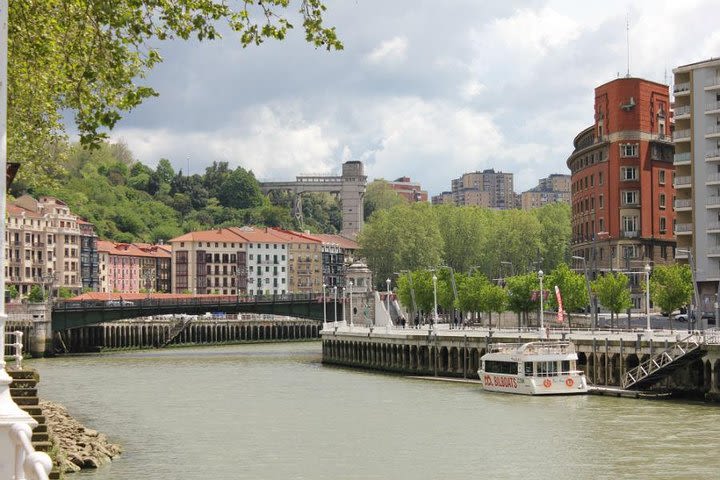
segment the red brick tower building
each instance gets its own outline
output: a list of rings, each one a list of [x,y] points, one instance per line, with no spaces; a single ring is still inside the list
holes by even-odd
[[[598,271],[613,270],[644,272],[645,264],[665,263],[674,259],[675,238],[673,228],[675,222],[673,177],[674,173],[669,94],[668,86],[637,78],[620,78],[595,88],[595,123],[578,134],[574,140],[574,150],[566,162],[571,171],[572,219],[572,255],[586,258],[594,276]],[[642,293],[637,291],[632,294],[635,308],[645,308]],[[644,282],[642,275],[629,275],[634,286]]]

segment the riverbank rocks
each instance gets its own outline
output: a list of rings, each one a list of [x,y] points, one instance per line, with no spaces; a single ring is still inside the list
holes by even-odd
[[[60,470],[66,473],[78,471],[82,469],[97,468],[107,463],[120,454],[122,450],[120,446],[109,442],[105,435],[94,430],[87,428],[73,418],[63,406],[49,401],[41,401],[40,403],[43,413],[46,417],[49,431],[58,451],[58,459]]]

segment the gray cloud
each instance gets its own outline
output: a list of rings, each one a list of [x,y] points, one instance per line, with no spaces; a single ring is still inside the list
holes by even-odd
[[[341,52],[318,51],[306,44],[299,30],[283,41],[243,50],[229,32],[222,42],[167,42],[160,45],[165,60],[146,80],[162,93],[128,115],[111,135],[125,140],[139,159],[152,166],[163,156],[185,170],[188,155],[195,173],[217,159],[253,169],[260,178],[275,179],[292,177],[303,172],[333,173],[345,158],[363,159],[371,176],[390,178],[408,174],[433,193],[449,189],[451,179],[471,170],[490,168],[516,173],[516,191],[533,187],[539,177],[566,170],[565,162],[575,135],[592,121],[593,88],[625,72],[625,28],[626,3],[614,0],[595,5],[570,1],[480,2],[470,0],[453,2],[407,1],[329,2],[328,22],[336,26],[347,48]],[[637,2],[631,10],[631,74],[662,82],[673,67],[715,55],[720,47],[720,34],[715,33],[714,19],[703,13],[712,7],[709,1],[665,2]]]

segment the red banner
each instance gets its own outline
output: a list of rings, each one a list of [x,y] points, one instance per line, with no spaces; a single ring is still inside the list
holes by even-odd
[[[558,321],[559,323],[563,323],[564,319],[564,315],[562,299],[559,287],[556,284],[555,288],[555,292],[558,306]]]

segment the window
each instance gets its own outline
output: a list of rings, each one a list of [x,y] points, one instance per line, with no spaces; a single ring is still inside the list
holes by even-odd
[[[666,228],[666,218],[664,217],[660,217],[659,220],[660,233],[663,234],[667,232]]]
[[[637,167],[621,167],[621,180],[624,181],[633,181],[638,179]]]
[[[602,232],[604,231],[604,220],[605,219],[601,218],[599,220],[599,231]]]
[[[620,144],[620,150],[621,158],[634,157],[638,157],[638,144]]]
[[[660,193],[659,198],[659,208],[661,209],[665,209],[666,207],[666,196],[664,193]]]
[[[662,185],[664,185],[666,180],[665,179],[665,170],[660,170],[658,173],[659,184]]]
[[[604,208],[604,195],[600,194],[602,195],[599,195],[599,207],[600,209]]]
[[[638,216],[633,215],[631,216],[622,216],[622,224],[625,235],[636,236],[638,228]]]
[[[639,192],[635,190],[630,191],[621,191],[621,196],[623,205],[637,205],[638,203]]]

